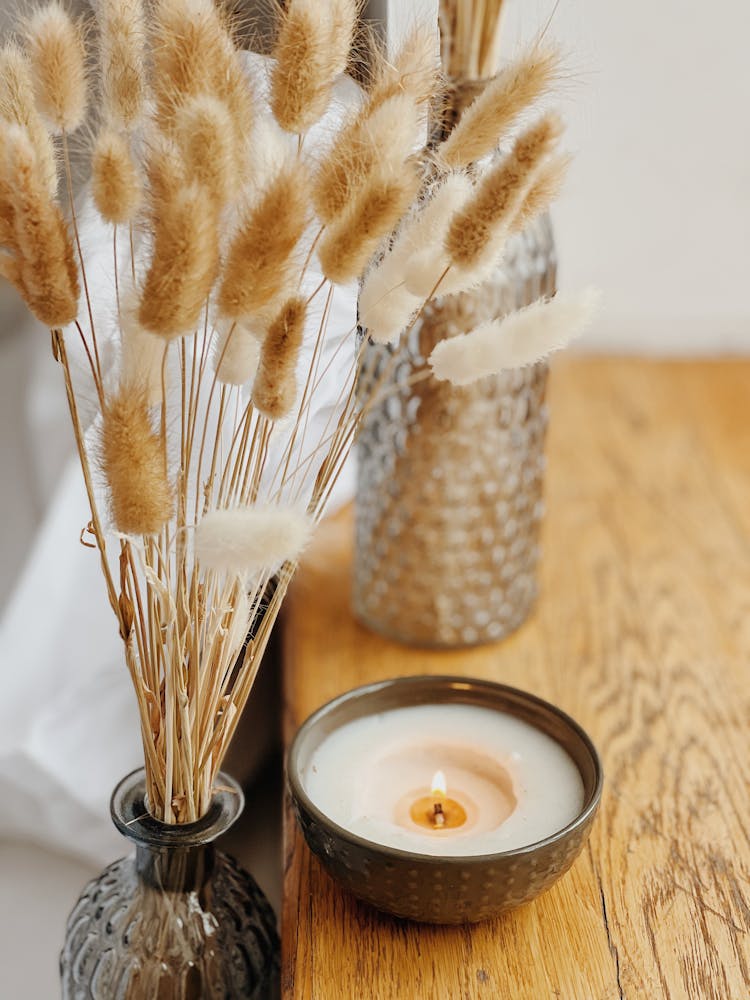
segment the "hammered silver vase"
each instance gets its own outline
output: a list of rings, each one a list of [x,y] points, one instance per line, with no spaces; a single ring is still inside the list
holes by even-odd
[[[398,347],[398,363],[391,363],[393,347],[367,343],[362,378],[373,379],[392,365],[382,403],[370,409],[363,422],[357,450],[356,536],[353,593],[354,611],[359,620],[376,631],[409,644],[438,647],[470,646],[500,639],[524,623],[536,599],[540,525],[542,520],[547,368],[545,363],[487,378],[464,388],[427,378],[410,385],[410,379],[424,370],[433,347],[443,338],[456,336],[556,291],[556,256],[550,220],[544,215],[510,241],[502,267],[478,290],[432,301],[420,321]]]

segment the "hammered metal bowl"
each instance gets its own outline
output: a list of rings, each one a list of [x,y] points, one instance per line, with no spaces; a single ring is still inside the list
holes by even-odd
[[[600,803],[603,775],[598,753],[585,731],[562,710],[528,693],[497,683],[456,677],[422,676],[387,681],[358,688],[326,704],[303,724],[291,745],[287,765],[287,779],[297,819],[309,847],[334,879],[364,901],[395,916],[434,924],[458,924],[488,920],[529,901],[547,889],[570,868],[585,844]],[[492,854],[461,857],[434,857],[388,847],[364,839],[336,824],[318,809],[305,791],[303,778],[312,753],[326,736],[349,721],[398,707],[441,703],[461,703],[481,706],[515,716],[546,733],[564,747],[580,771],[584,787],[584,805],[574,820],[554,835],[523,848]]]

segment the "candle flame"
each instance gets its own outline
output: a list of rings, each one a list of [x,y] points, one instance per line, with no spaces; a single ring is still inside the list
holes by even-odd
[[[440,770],[438,770],[433,777],[431,789],[433,795],[437,797],[445,797],[447,794],[447,784],[445,774]]]

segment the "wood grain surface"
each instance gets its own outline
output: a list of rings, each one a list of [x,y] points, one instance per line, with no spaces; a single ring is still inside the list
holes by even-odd
[[[589,846],[568,875],[540,899],[496,921],[467,928],[434,928],[397,921],[377,913],[337,888],[309,853],[287,810],[283,935],[283,995],[286,1000],[546,1000],[652,1000],[746,1000],[750,995],[750,393],[750,363],[567,359],[554,368],[550,393],[551,419],[541,598],[533,618],[506,642],[469,651],[441,653],[400,647],[359,627],[350,615],[351,512],[323,525],[290,594],[284,622],[286,739],[313,710],[342,691],[377,679],[432,671],[486,677],[525,688],[559,705],[580,721],[598,745],[605,767],[605,797]]]

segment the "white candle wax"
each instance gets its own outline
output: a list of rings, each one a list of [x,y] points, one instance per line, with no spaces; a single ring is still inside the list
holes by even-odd
[[[338,825],[370,841],[417,853],[439,856],[465,856],[497,853],[533,844],[559,831],[581,813],[584,797],[583,782],[574,761],[558,743],[538,729],[510,715],[477,705],[435,704],[394,709],[352,721],[330,734],[312,753],[303,778],[306,792],[318,808]],[[409,804],[429,794],[434,773],[443,770],[447,783],[447,799],[457,801],[467,814],[461,827],[428,829],[417,826],[409,816]]]

